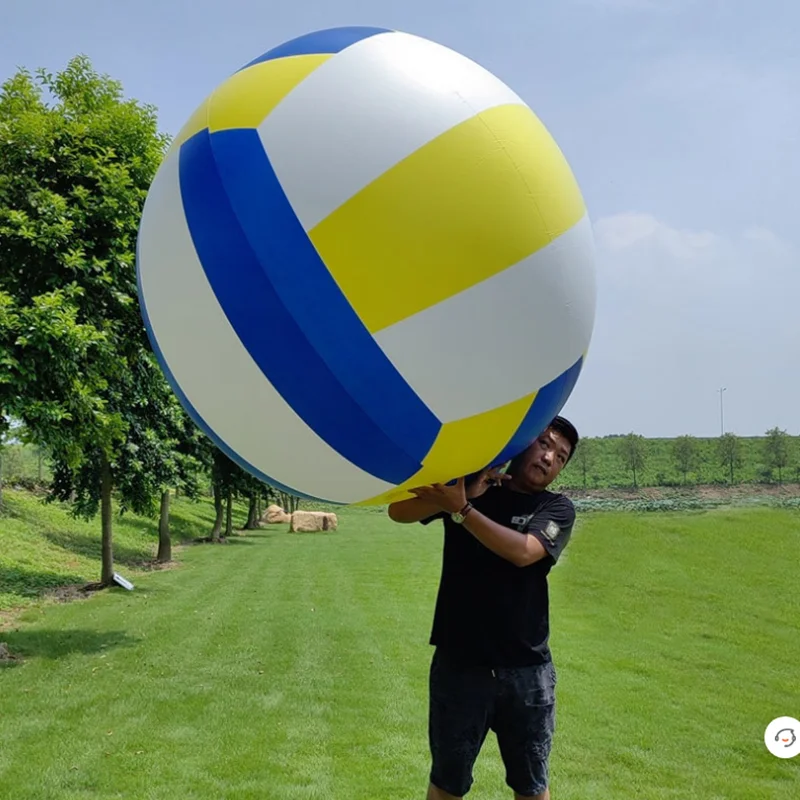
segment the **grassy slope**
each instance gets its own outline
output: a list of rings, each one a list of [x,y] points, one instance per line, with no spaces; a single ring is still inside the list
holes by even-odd
[[[139,576],[135,593],[113,590],[84,602],[28,611],[19,629],[2,636],[25,661],[0,670],[0,783],[14,798],[222,798],[420,798],[427,778],[426,682],[430,651],[426,645],[440,564],[440,534],[417,526],[399,528],[374,511],[348,511],[335,534],[302,536],[270,528],[221,547],[192,547],[181,552],[182,568]],[[800,602],[795,574],[800,558],[800,518],[795,511],[764,509],[689,515],[590,515],[583,518],[565,557],[551,577],[560,710],[553,764],[554,795],[563,800],[601,798],[766,800],[795,796],[799,765],[773,758],[763,746],[763,729],[773,717],[800,710],[795,666],[800,662]],[[476,768],[475,800],[507,796],[495,741],[490,736]]]
[[[69,517],[63,504],[45,504],[37,497],[26,492],[6,489],[4,493],[4,509],[0,521],[0,611],[29,604],[41,593],[53,587],[100,580],[100,517],[88,522]],[[144,519],[132,514],[114,518],[114,555],[118,571],[126,575],[138,574],[143,563],[153,558],[157,549],[157,521]],[[208,502],[173,502],[171,522],[174,541],[204,535],[210,530],[213,520],[213,510]]]

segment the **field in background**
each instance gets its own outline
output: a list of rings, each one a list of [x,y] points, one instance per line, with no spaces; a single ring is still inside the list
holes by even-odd
[[[637,475],[638,486],[664,486],[673,487],[702,484],[723,486],[730,484],[729,470],[717,453],[719,438],[697,438],[699,460],[697,468],[690,471],[686,477],[678,470],[672,452],[675,439],[661,438],[644,439],[645,453],[645,465]],[[586,472],[586,488],[619,488],[632,486],[632,476],[619,454],[621,437],[590,438],[594,456]],[[734,483],[756,483],[775,484],[778,479],[777,471],[769,469],[764,452],[766,437],[739,438],[741,463],[734,471]],[[782,480],[788,483],[800,484],[800,437],[788,437],[789,449],[789,463],[783,471]],[[560,475],[556,486],[576,488],[584,488],[583,468],[579,460],[573,459]]]

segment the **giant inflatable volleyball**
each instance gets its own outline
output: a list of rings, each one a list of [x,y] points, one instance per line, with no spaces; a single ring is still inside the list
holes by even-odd
[[[518,95],[479,65],[452,50],[411,34],[372,28],[339,28],[311,33],[278,46],[236,71],[207,97],[176,137],[150,188],[140,226],[137,265],[142,315],[160,364],[186,410],[217,445],[249,472],[296,495],[342,504],[377,504],[410,496],[408,488],[451,479],[509,459],[534,439],[566,402],[580,373],[595,321],[595,281],[591,227],[579,187],[564,156],[539,119]]]

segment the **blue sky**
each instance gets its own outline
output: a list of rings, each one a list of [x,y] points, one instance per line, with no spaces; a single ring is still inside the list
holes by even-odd
[[[59,69],[76,53],[87,53],[97,69],[122,81],[126,94],[158,107],[162,129],[174,134],[201,99],[227,75],[266,49],[311,29],[350,24],[378,25],[422,35],[458,50],[495,73],[527,101],[557,139],[581,184],[594,224],[598,257],[598,314],[587,367],[565,409],[586,436],[635,430],[646,435],[718,435],[720,427],[718,388],[725,386],[725,429],[754,436],[775,425],[800,435],[800,323],[796,318],[800,286],[797,185],[800,181],[800,5],[792,0],[502,0],[492,2],[343,0],[301,0],[285,3],[246,0],[118,3],[107,0],[4,0],[0,6],[0,80],[21,67]]]

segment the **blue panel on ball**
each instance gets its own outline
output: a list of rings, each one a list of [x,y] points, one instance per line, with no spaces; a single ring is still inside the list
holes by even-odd
[[[228,458],[245,470],[267,484],[290,495],[311,500],[319,500],[340,505],[340,501],[331,500],[327,498],[320,498],[309,495],[279,482],[256,468],[229,447],[217,434],[199,413],[182,390],[178,382],[175,378],[164,356],[154,332],[149,316],[141,283],[141,276],[137,268],[137,285],[141,314],[147,335],[155,355],[167,381],[178,398],[184,409],[195,423]],[[137,241],[136,260],[139,261],[139,250]]]
[[[391,32],[391,30],[382,28],[357,26],[319,30],[303,35],[279,45],[253,60],[240,69],[245,69],[258,63],[284,57],[303,55],[324,54],[333,54],[338,53],[357,42],[378,34]]]
[[[198,257],[218,301],[241,342],[265,376],[302,420],[336,451],[369,474],[398,485],[417,471],[442,425],[391,364],[347,303],[303,230],[274,175],[255,129],[198,133],[181,147],[180,160],[180,185],[187,222]]]
[[[582,357],[576,363],[548,384],[540,389],[534,401],[515,434],[497,457],[490,462],[493,466],[505,463],[530,445],[560,411],[566,402],[576,383],[583,365]]]

